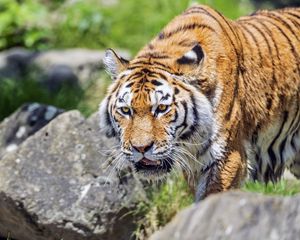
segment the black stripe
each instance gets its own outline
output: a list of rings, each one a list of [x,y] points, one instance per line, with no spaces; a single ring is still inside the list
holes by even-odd
[[[189,93],[192,92],[184,86],[183,83],[179,84],[178,82],[178,86],[181,87],[181,88]]]
[[[279,147],[280,152],[280,156],[281,164],[282,165],[284,160],[283,157],[283,152],[285,148],[286,142],[291,133],[290,133],[292,129],[292,133],[293,131],[293,130],[297,124],[294,123],[297,122],[298,118],[299,109],[299,105],[297,105],[297,110],[293,119],[290,125],[288,130],[287,131],[287,135],[283,141],[281,143]]]
[[[271,109],[273,104],[273,100],[272,97],[268,96],[267,95],[266,109],[269,110]]]
[[[285,12],[285,13],[294,17],[300,20],[300,15],[295,14],[291,12]]]
[[[262,59],[263,59],[261,51],[259,47],[258,41],[257,40],[255,36],[246,26],[248,25],[245,25],[250,23],[248,22],[244,22],[247,23],[243,25],[243,30],[245,30],[251,37],[255,44],[256,48],[257,49],[260,60],[259,62],[261,67],[262,65]]]
[[[192,93],[191,96],[190,96],[193,107],[192,106],[193,119],[193,123],[189,128],[189,130],[180,137],[181,139],[185,140],[189,138],[194,132],[195,134],[196,128],[198,125],[199,118],[198,113],[196,107],[197,109],[197,107],[194,96]]]
[[[149,63],[149,62],[144,60],[140,60],[138,61],[134,61],[136,62],[132,63],[132,66],[137,65],[148,65]]]
[[[172,96],[168,93],[162,97],[161,100],[168,100],[169,96],[170,97]]]
[[[232,100],[229,107],[229,111],[226,113],[225,118],[227,121],[230,120],[231,116],[234,106],[235,100],[238,94],[239,84],[238,78],[237,80],[236,78],[234,89]],[[240,71],[240,68],[238,68],[238,71]],[[242,72],[241,73],[242,75]]]
[[[280,33],[285,37],[288,43],[289,44],[292,51],[293,56],[295,60],[297,67],[299,73],[300,71],[300,65],[298,59],[298,54],[295,49],[294,45],[293,45],[291,40],[280,27],[267,17],[262,15],[257,16],[260,17],[258,16],[264,17],[264,21],[268,22],[276,28],[277,28]]]
[[[162,63],[155,61],[153,61],[153,64],[155,64],[167,69],[171,70],[172,69],[168,66]]]
[[[166,80],[167,80],[166,76],[159,72],[154,72],[154,75],[158,75],[154,77],[160,76],[157,78],[160,78]]]
[[[241,31],[240,31],[242,35],[245,42],[250,49],[252,49],[252,47],[248,40],[248,39],[245,35],[245,34],[242,30],[241,28]],[[250,51],[250,52],[252,56],[252,51]]]
[[[190,96],[193,107],[194,124],[195,124],[199,121],[199,117],[197,109],[197,107],[194,95],[192,93],[191,96]]]
[[[187,126],[186,122],[188,113],[187,103],[184,101],[179,102],[182,104],[184,111],[184,118],[181,124],[175,127],[175,133],[179,128],[184,127],[181,132],[185,131],[184,130]]]
[[[118,79],[121,80],[128,76],[129,75],[123,75]]]
[[[276,51],[276,56],[279,61],[279,65],[280,63],[280,56],[278,47],[276,43],[276,38],[274,38],[272,31],[269,29],[267,25],[266,25],[261,21],[257,21],[258,24],[262,25],[265,30],[268,34],[272,40],[274,47]]]
[[[116,88],[112,91],[113,93],[116,92],[115,96],[118,96],[122,85],[120,80],[119,82],[118,80],[118,84]]]
[[[116,133],[112,125],[111,117],[109,111],[109,101],[111,100],[111,96],[109,96],[107,100],[107,105],[105,115],[106,124],[109,126],[109,130],[105,133],[107,137],[110,137],[108,138],[116,136]]]
[[[282,24],[295,36],[298,41],[299,41],[299,39],[297,35],[293,29],[289,24],[289,23],[284,20],[286,19],[281,18],[281,16],[274,14],[276,13],[268,12],[268,14],[261,14],[264,16],[271,17],[269,18],[273,19]]]
[[[204,55],[202,48],[199,44],[197,44],[190,50],[193,51],[196,55],[196,59],[187,57],[185,55],[178,59],[177,58],[177,63],[182,64],[199,64],[202,59],[203,59]]]
[[[298,121],[295,127],[292,132],[293,132],[292,135],[291,145],[295,152],[296,151],[297,151],[294,141],[295,136],[298,132],[300,127],[300,118],[299,120],[300,114],[298,117]],[[299,102],[297,105],[297,109],[299,109]]]
[[[225,23],[230,29],[233,34],[239,42],[241,45],[241,42],[239,36],[235,30],[233,29],[231,24],[229,24],[229,23],[225,17],[223,17],[225,16],[218,11],[216,10],[214,11],[222,18]],[[243,52],[243,49],[240,45],[240,50]],[[238,57],[240,56],[238,55],[237,55]],[[243,58],[243,53],[242,55]]]
[[[159,86],[164,85],[162,83],[156,80],[152,80],[151,83],[156,86]]]
[[[131,70],[141,67],[145,67],[145,65],[147,65],[153,67],[155,64],[160,66],[164,68],[161,70],[167,71],[166,69],[170,70],[172,69],[168,66],[162,63],[155,61],[151,62],[154,64],[151,64],[147,61],[139,60],[141,61],[137,61],[133,63],[131,67],[126,68],[130,70]]]
[[[292,10],[287,12],[291,12],[295,15],[300,17],[300,15],[299,8],[295,9],[289,9]]]
[[[149,49],[151,50],[155,49],[154,48],[153,44],[149,43],[148,46]]]
[[[159,34],[158,39],[163,39],[164,37],[164,33],[162,32],[160,33]]]
[[[300,122],[299,124],[300,111],[300,107],[298,103],[297,105],[296,115],[295,118],[293,120],[293,124],[292,122],[293,127],[292,127],[289,135],[292,134],[294,134],[296,130],[297,131],[299,127]]]
[[[196,14],[200,14],[204,12],[197,10],[190,10],[185,12],[181,15],[187,15]]]
[[[145,65],[133,65],[127,68],[129,70],[134,70],[145,67]],[[170,69],[163,68],[158,66],[155,66],[155,70],[159,70],[167,72],[171,74],[172,74]],[[153,65],[150,67],[154,67]]]
[[[135,83],[133,82],[129,83],[125,86],[125,88],[129,88]]]
[[[174,119],[169,122],[172,123],[173,123],[177,121],[178,117],[178,113],[176,109],[175,110],[175,114]]]
[[[166,59],[170,58],[168,55],[164,55],[158,52],[147,52],[149,53],[145,53],[141,55],[137,56],[137,59],[142,58],[147,58],[162,59]]]
[[[180,136],[180,139],[185,140],[189,139],[194,132],[195,134],[196,126],[193,125],[189,127],[189,130]],[[182,131],[183,133],[185,129],[183,129]]]
[[[296,28],[300,29],[300,22],[299,24],[298,19],[296,20],[292,17],[294,16],[289,15],[291,16],[287,16],[287,17],[293,24]]]
[[[268,150],[267,151],[271,161],[271,167],[273,171],[274,169],[274,168],[276,165],[277,160],[274,152],[273,147],[276,141],[277,141],[281,134],[284,128],[284,126],[288,118],[288,113],[286,110],[283,115],[283,120],[280,128],[279,131],[273,140],[268,148]]]
[[[234,50],[237,58],[237,66],[238,66],[235,77],[236,78],[232,100],[230,104],[229,110],[225,117],[227,121],[228,120],[229,120],[231,116],[233,109],[235,99],[238,92],[238,77],[239,73],[243,72],[244,71],[240,71],[240,57],[241,57],[234,43],[226,29],[223,26],[219,20],[213,15],[210,12],[203,8],[198,6],[195,6],[195,10],[196,9],[202,10],[204,14],[212,18],[217,22],[224,33],[228,39]],[[217,11],[213,11],[216,12],[218,14],[229,28],[234,36],[235,36],[237,41],[239,40],[239,37],[238,37],[236,32],[232,29],[232,27],[222,14]]]
[[[182,57],[178,59],[177,58],[177,63],[183,65],[187,65],[196,63],[195,62],[195,60],[193,59],[188,58],[184,56]]]
[[[203,8],[202,7],[196,6],[195,9],[199,9],[202,13],[214,19],[218,24],[222,30],[225,34],[228,39],[233,47],[238,60],[239,60],[239,54],[235,45],[233,41],[221,22],[213,15],[210,12]],[[220,13],[216,12],[217,13],[222,17],[222,19],[225,23],[230,29],[233,33],[233,35],[237,36],[236,35],[236,34],[232,29],[230,25],[226,19]]]
[[[272,55],[272,50],[269,42],[266,36],[262,30],[254,24],[249,22],[247,23],[254,28],[261,34],[263,38],[266,43],[268,49],[269,55],[271,59],[272,65],[272,76],[273,84],[277,82],[275,74],[275,64],[273,56],[272,58],[273,53]],[[268,107],[267,105],[267,108],[271,109],[270,108],[272,104],[268,104],[266,104],[270,106]],[[272,99],[271,98],[271,103],[272,103]],[[274,85],[270,86],[273,87],[273,86]],[[269,103],[270,103],[270,101],[268,102]]]
[[[185,47],[192,47],[196,44],[198,43],[196,42],[191,42],[190,40],[184,39],[182,40],[181,41],[177,43],[177,45]]]
[[[191,23],[193,24],[184,25],[180,26],[177,28],[169,32],[160,34],[158,38],[160,40],[164,40],[171,37],[172,36],[182,31],[193,30],[197,28],[197,29],[202,28],[208,29],[213,32],[215,32],[214,29],[209,26],[205,24]]]

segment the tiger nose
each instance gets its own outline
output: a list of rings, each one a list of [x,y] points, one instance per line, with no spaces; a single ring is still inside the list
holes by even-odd
[[[151,149],[152,145],[153,147],[154,142],[152,142],[148,145],[142,146],[136,146],[132,145],[132,147],[136,150],[141,153],[144,153]]]

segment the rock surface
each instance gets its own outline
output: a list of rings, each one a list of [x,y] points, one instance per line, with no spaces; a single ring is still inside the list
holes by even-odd
[[[102,60],[104,56],[104,51],[84,49],[50,50],[52,51],[38,52],[34,52],[20,48],[15,48],[0,53],[0,80],[3,78],[22,79],[26,73],[34,70],[36,80],[45,84],[50,90],[55,91],[65,85],[73,87],[77,85],[81,87],[86,85],[90,81],[98,78],[101,70],[103,70],[103,65]],[[129,58],[129,53],[125,51],[117,51],[123,58]]]
[[[0,160],[5,153],[16,150],[19,145],[25,140],[43,127],[60,114],[65,111],[50,105],[46,105],[37,103],[28,103],[23,105],[11,116],[5,119],[0,125]]]
[[[179,240],[221,240],[225,239],[236,240],[251,240],[258,239],[281,240],[292,240],[299,239],[300,233],[300,195],[292,197],[269,197],[251,193],[237,192],[229,192],[211,196],[199,203],[192,206],[176,215],[176,217],[165,227],[160,231],[153,235],[149,240],[162,240],[166,239]]]
[[[11,238],[19,240],[73,240],[130,239],[134,228],[134,217],[129,212],[135,208],[136,204],[144,195],[140,182],[129,173],[119,176],[113,171],[109,173],[104,170],[107,157],[98,153],[112,147],[113,143],[99,134],[97,116],[93,116],[87,120],[82,117],[78,111],[70,111],[60,115],[39,131],[22,143],[16,151],[4,155],[0,162],[0,233],[5,237],[7,232],[11,232]]]

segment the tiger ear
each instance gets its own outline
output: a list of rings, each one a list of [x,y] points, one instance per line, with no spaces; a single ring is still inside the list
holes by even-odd
[[[121,72],[126,69],[126,68],[129,64],[129,61],[123,58],[118,56],[115,52],[115,51],[111,49],[107,49],[105,52],[105,55],[103,61],[106,70],[111,77],[112,79],[116,79],[117,75]]]
[[[181,57],[178,60],[177,58],[177,62],[178,64],[187,65],[193,64],[198,65],[200,63],[204,56],[204,53],[201,46],[198,44],[196,44],[192,49],[187,52]]]

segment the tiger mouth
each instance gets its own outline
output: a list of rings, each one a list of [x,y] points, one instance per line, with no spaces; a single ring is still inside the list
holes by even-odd
[[[144,158],[134,164],[136,170],[139,171],[145,171],[160,172],[158,171],[169,172],[171,169],[173,164],[171,159],[154,160],[150,160],[146,158]]]

